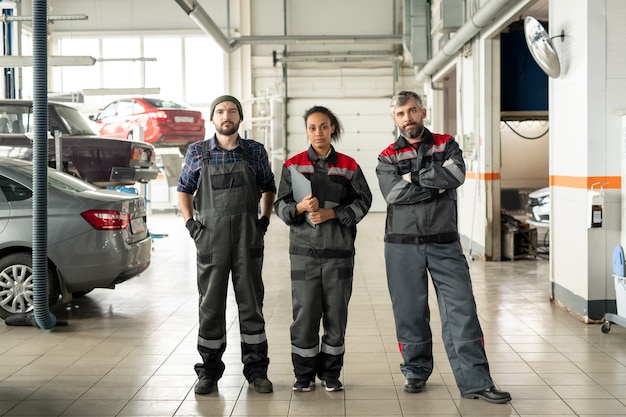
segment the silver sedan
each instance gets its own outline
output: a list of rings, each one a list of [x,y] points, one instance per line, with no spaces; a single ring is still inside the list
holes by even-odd
[[[96,288],[113,288],[117,284],[136,276],[149,267],[151,254],[151,240],[147,228],[145,203],[143,197],[134,194],[102,189],[64,173],[48,169],[48,240],[47,251],[48,261],[49,298],[51,306],[58,302],[60,295],[67,301],[73,295],[84,294]],[[24,313],[33,309],[32,244],[32,185],[33,167],[30,162],[0,157],[0,317],[4,318],[13,313]]]

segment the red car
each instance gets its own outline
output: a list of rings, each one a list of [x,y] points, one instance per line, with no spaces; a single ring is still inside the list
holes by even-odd
[[[113,102],[104,107],[99,114],[92,119],[96,124],[97,128],[102,136],[117,138],[132,139],[137,127],[143,128],[144,142],[150,143],[157,147],[178,147],[184,155],[189,144],[205,139],[205,122],[201,111],[195,110],[189,106],[182,103],[154,98],[124,98]]]

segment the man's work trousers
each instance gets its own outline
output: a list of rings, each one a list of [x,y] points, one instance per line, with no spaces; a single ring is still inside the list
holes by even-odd
[[[438,301],[442,328],[442,336],[449,361],[459,389],[462,394],[479,391],[493,386],[483,342],[483,335],[477,314],[468,265],[459,241],[450,243],[406,244],[385,243],[385,254],[388,285],[391,297],[396,326],[396,331],[403,362],[400,367],[405,377],[427,380],[433,371],[432,336],[430,325],[430,311],[428,301],[428,271],[432,279]]]

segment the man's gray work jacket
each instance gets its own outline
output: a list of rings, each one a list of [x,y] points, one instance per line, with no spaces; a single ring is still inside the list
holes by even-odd
[[[391,243],[416,244],[433,243],[445,243],[458,240],[457,222],[456,189],[465,181],[465,164],[458,144],[450,134],[434,134],[425,128],[421,143],[412,145],[402,136],[379,154],[376,171],[381,191],[388,205],[384,241]]]

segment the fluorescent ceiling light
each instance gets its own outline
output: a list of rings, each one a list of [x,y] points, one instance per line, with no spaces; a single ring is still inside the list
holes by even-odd
[[[96,61],[101,62],[156,62],[157,60],[156,58],[146,57],[131,58],[133,57],[129,58],[97,58]]]
[[[90,96],[113,95],[137,95],[156,94],[160,94],[160,88],[159,87],[155,88],[110,88],[88,89],[83,89],[82,92],[84,96]]]
[[[62,16],[47,16],[47,21],[54,21],[59,20],[57,21],[80,20],[88,20],[88,15],[64,15]],[[13,16],[3,15],[1,20],[10,22],[15,21],[32,21],[34,16]],[[4,9],[8,9],[11,7],[4,7]],[[3,2],[6,3],[8,2]]]
[[[93,66],[96,62],[95,58],[88,56],[47,56],[48,66]],[[33,56],[14,56],[0,56],[0,67],[8,68],[17,67],[29,67],[33,66]]]

